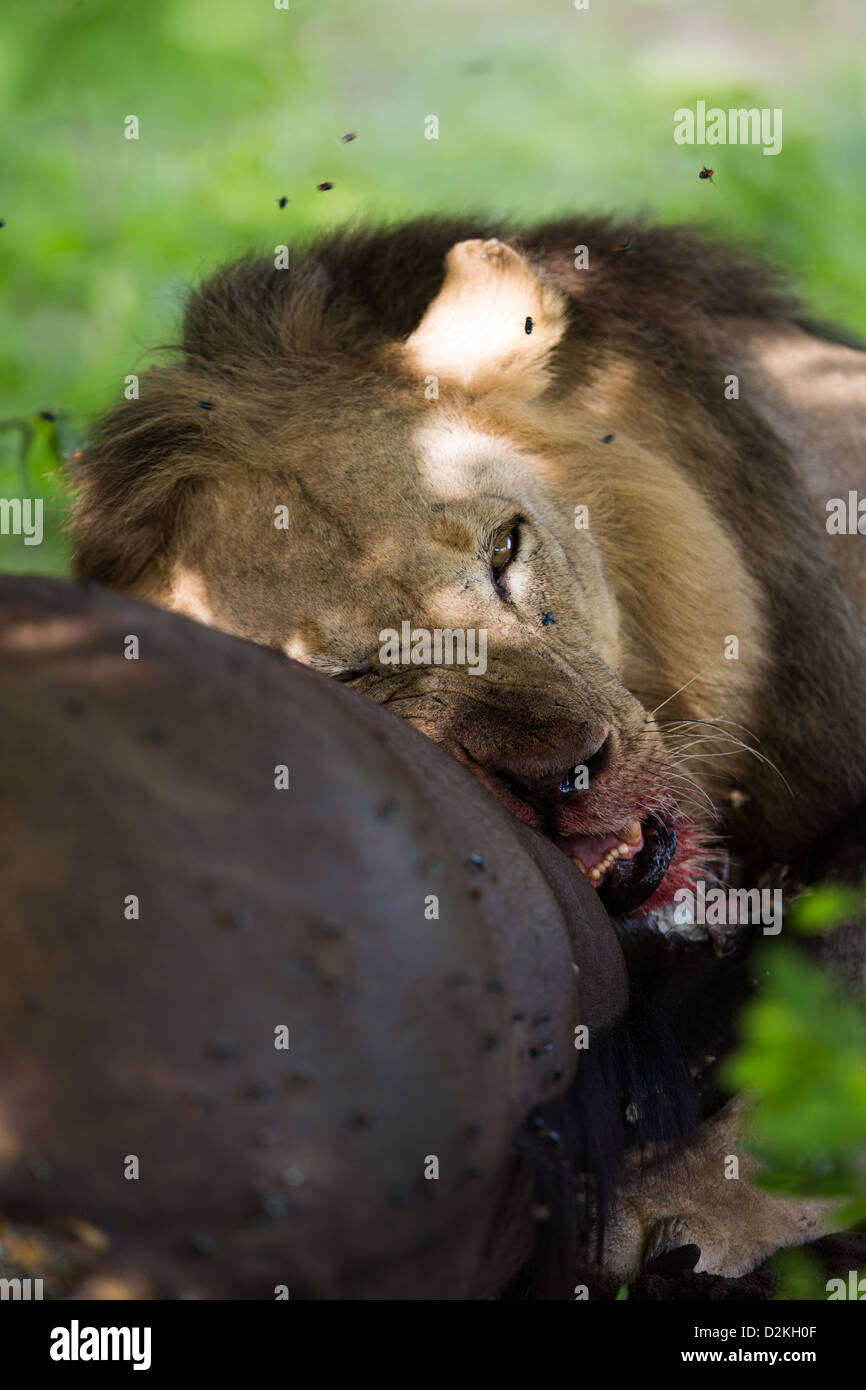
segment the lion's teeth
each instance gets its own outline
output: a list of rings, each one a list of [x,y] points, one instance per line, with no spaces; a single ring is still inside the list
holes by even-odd
[[[618,832],[619,840],[617,844],[608,850],[604,856],[591,867],[587,867],[577,855],[570,856],[583,874],[594,883],[598,883],[601,879],[621,857],[626,857],[636,845],[640,843],[642,833],[640,823],[635,820]]]
[[[632,847],[637,846],[640,842],[642,834],[641,823],[637,820],[633,820],[618,832],[619,838],[627,845]]]

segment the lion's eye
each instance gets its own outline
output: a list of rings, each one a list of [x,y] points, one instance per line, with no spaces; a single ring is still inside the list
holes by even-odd
[[[490,557],[494,578],[498,579],[502,574],[517,552],[519,533],[517,525],[512,524],[507,529],[503,528],[494,539]]]

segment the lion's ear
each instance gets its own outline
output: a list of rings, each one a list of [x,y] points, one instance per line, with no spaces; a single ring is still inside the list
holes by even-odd
[[[507,386],[510,393],[526,399],[540,395],[548,383],[548,357],[566,329],[565,299],[555,288],[544,283],[523,255],[496,239],[460,241],[447,253],[443,286],[402,349],[403,362],[417,375],[435,374],[442,382],[455,384],[477,396]]]

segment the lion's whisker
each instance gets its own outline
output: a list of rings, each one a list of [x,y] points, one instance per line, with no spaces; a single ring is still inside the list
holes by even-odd
[[[676,690],[647,715],[647,719],[653,718],[657,712],[696,681],[706,674],[706,670],[698,673]]]

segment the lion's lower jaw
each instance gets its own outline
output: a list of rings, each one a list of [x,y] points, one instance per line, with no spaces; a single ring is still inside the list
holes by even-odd
[[[604,836],[561,835],[555,840],[559,847],[598,891],[603,904],[611,915],[624,918],[643,918],[655,914],[663,930],[670,930],[680,923],[687,928],[693,923],[694,914],[689,914],[688,904],[698,882],[717,883],[717,874],[709,867],[715,857],[697,827],[667,811],[657,810],[646,815],[643,821],[634,820],[627,825],[629,844],[618,840],[623,831]],[[679,923],[672,916],[679,910]]]
[[[727,866],[724,855],[708,854],[689,842],[686,834],[683,838],[667,873],[655,893],[635,911],[627,915],[629,919],[651,927],[663,936],[676,936],[687,942],[711,941],[717,956],[728,953],[743,930],[750,923],[741,921],[736,914],[706,912],[705,907],[709,895],[727,892]]]
[[[676,846],[659,884],[646,899],[633,909],[618,913],[611,901],[605,902],[609,910],[627,920],[651,926],[664,936],[674,934],[687,941],[698,942],[710,939],[718,953],[730,949],[734,935],[740,934],[737,924],[707,922],[705,913],[700,910],[707,893],[725,887],[730,873],[736,874],[736,866],[730,863],[725,853],[709,844],[699,828],[688,822],[678,821],[676,825]]]

